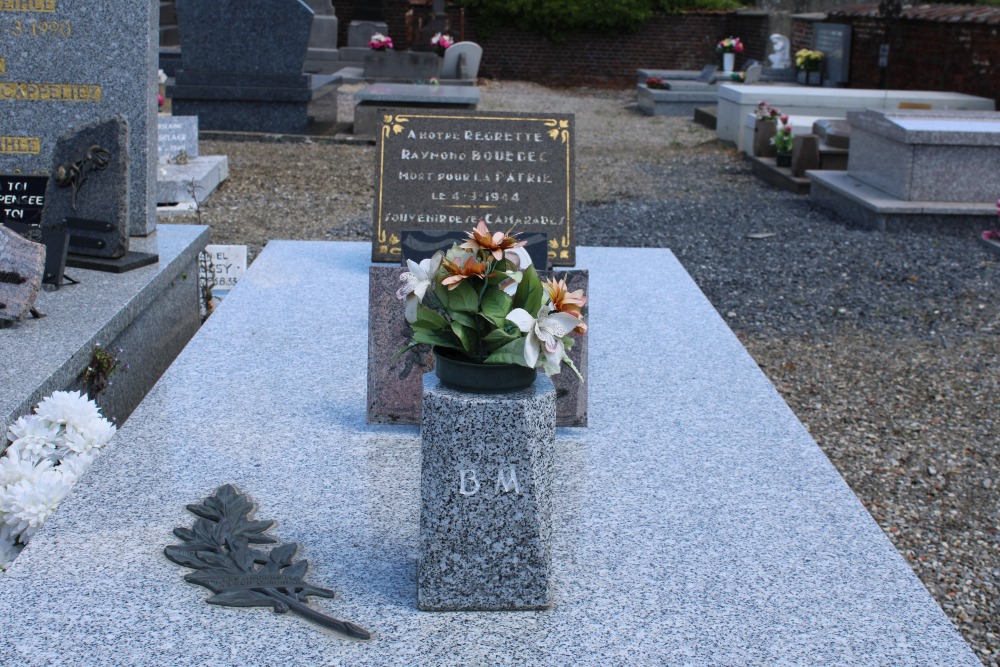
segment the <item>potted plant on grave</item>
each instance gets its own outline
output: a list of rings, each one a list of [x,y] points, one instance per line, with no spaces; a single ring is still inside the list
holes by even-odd
[[[405,302],[405,316],[412,330],[411,341],[396,356],[419,344],[428,344],[434,347],[437,374],[443,384],[452,388],[480,393],[512,391],[530,386],[534,382],[538,368],[550,376],[559,373],[563,363],[580,377],[568,354],[574,343],[573,334],[585,334],[587,326],[583,319],[583,309],[587,301],[582,290],[569,291],[564,280],[552,278],[542,282],[523,247],[524,243],[509,232],[490,232],[484,221],[480,221],[466,241],[419,263],[409,260],[399,279],[405,284],[397,291],[397,297]]]
[[[786,168],[790,168],[791,164],[791,159],[794,140],[788,115],[782,115],[780,118],[781,127],[777,128],[774,136],[771,141],[775,148],[776,152],[776,166]]]
[[[810,85],[820,85],[822,82],[822,75],[821,68],[824,55],[821,51],[805,49],[800,49],[795,55],[795,63],[798,70],[798,81],[803,84]]]
[[[383,35],[380,33],[374,33],[371,38],[368,45],[370,49],[380,52],[384,52],[393,49],[393,43],[390,37]]]
[[[772,139],[776,134],[778,118],[782,115],[779,110],[762,100],[757,106],[754,112],[755,116],[755,122],[753,146],[753,155],[757,157],[774,157],[776,152]]]
[[[454,44],[454,39],[448,34],[439,33],[437,33],[431,38],[430,42],[438,56],[444,56],[446,50]]]
[[[729,74],[733,71],[735,64],[735,54],[744,52],[744,46],[740,38],[731,36],[718,42],[715,50],[723,55],[723,69],[724,73]]]

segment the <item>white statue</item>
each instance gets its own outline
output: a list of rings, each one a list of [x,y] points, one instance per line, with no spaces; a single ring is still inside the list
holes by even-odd
[[[785,69],[791,67],[790,52],[790,42],[787,36],[779,34],[772,34],[770,38],[774,51],[769,57],[771,63],[771,67],[775,69]]]

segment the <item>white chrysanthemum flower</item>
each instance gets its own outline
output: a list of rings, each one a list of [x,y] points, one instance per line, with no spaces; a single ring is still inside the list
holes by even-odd
[[[12,441],[10,447],[19,451],[24,459],[26,454],[35,462],[51,457],[55,454],[57,444],[61,439],[59,426],[51,423],[35,415],[28,415],[21,417],[9,427],[9,436]]]
[[[99,455],[99,450],[93,449],[86,453],[70,455],[63,459],[57,468],[63,474],[73,478],[73,483],[81,478],[89,469]]]
[[[35,411],[38,416],[54,424],[72,426],[79,429],[94,419],[101,418],[100,412],[95,402],[82,395],[79,391],[69,392],[57,391],[40,402]]]
[[[0,493],[0,507],[5,513],[5,524],[10,526],[13,535],[17,536],[22,542],[27,542],[45,522],[72,487],[74,479],[72,475],[64,474],[56,470],[49,470],[41,475],[34,482],[23,480],[7,488],[6,492]]]
[[[0,528],[0,570],[5,570],[9,568],[14,559],[16,559],[22,548],[17,542],[17,540],[9,526],[3,524]]]
[[[8,448],[0,460],[0,490],[25,480],[34,483],[40,476],[53,469],[53,464],[48,458],[36,462],[29,455],[12,446]]]

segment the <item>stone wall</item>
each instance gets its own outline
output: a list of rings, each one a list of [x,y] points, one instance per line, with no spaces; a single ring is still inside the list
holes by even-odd
[[[452,34],[459,39],[464,23],[464,38],[481,44],[485,50],[479,76],[502,79],[527,80],[548,84],[627,85],[635,81],[635,70],[639,68],[684,69],[700,69],[707,64],[722,62],[713,49],[719,40],[732,35],[741,37],[748,50],[737,59],[737,67],[741,67],[745,57],[765,61],[769,49],[768,14],[761,12],[697,12],[675,15],[657,12],[652,20],[638,32],[616,36],[608,36],[601,33],[577,35],[558,45],[532,32],[506,28],[497,31],[487,39],[478,35],[473,17],[467,12],[464,17],[459,6],[450,6],[448,12]],[[385,15],[391,37],[398,48],[406,46],[406,12],[409,7],[409,0],[384,0]],[[340,44],[346,44],[347,28],[351,19],[352,0],[333,0],[340,26]]]
[[[958,92],[995,99],[1000,108],[1000,7],[939,5],[927,5],[905,9],[901,17],[890,25],[888,21],[878,17],[875,8],[861,7],[831,11],[826,21],[852,25],[850,82],[852,87],[873,89],[883,87],[906,90],[933,90]],[[809,47],[812,42],[812,27],[817,15],[793,16],[792,50]],[[891,47],[885,81],[881,83],[878,65],[879,45],[887,40]]]

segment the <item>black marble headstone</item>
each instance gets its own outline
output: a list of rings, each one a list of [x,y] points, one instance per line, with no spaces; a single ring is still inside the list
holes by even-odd
[[[850,69],[851,25],[823,23],[813,23],[814,37],[814,49],[820,51],[824,54],[823,63],[823,81],[838,84],[844,84],[849,82]]]
[[[116,116],[72,129],[58,139],[54,152],[50,177],[46,187],[42,221],[42,228],[68,233],[70,252],[98,257],[115,258],[123,256],[129,248],[128,223],[129,217],[128,178],[129,161],[127,123],[123,118]]]
[[[376,152],[376,171],[372,259],[376,262],[400,263],[402,230],[434,230],[469,231],[482,219],[492,232],[513,230],[520,233],[541,233],[549,235],[548,265],[569,266],[575,265],[574,192],[575,126],[573,114],[478,112],[462,112],[442,109],[380,110]]]

